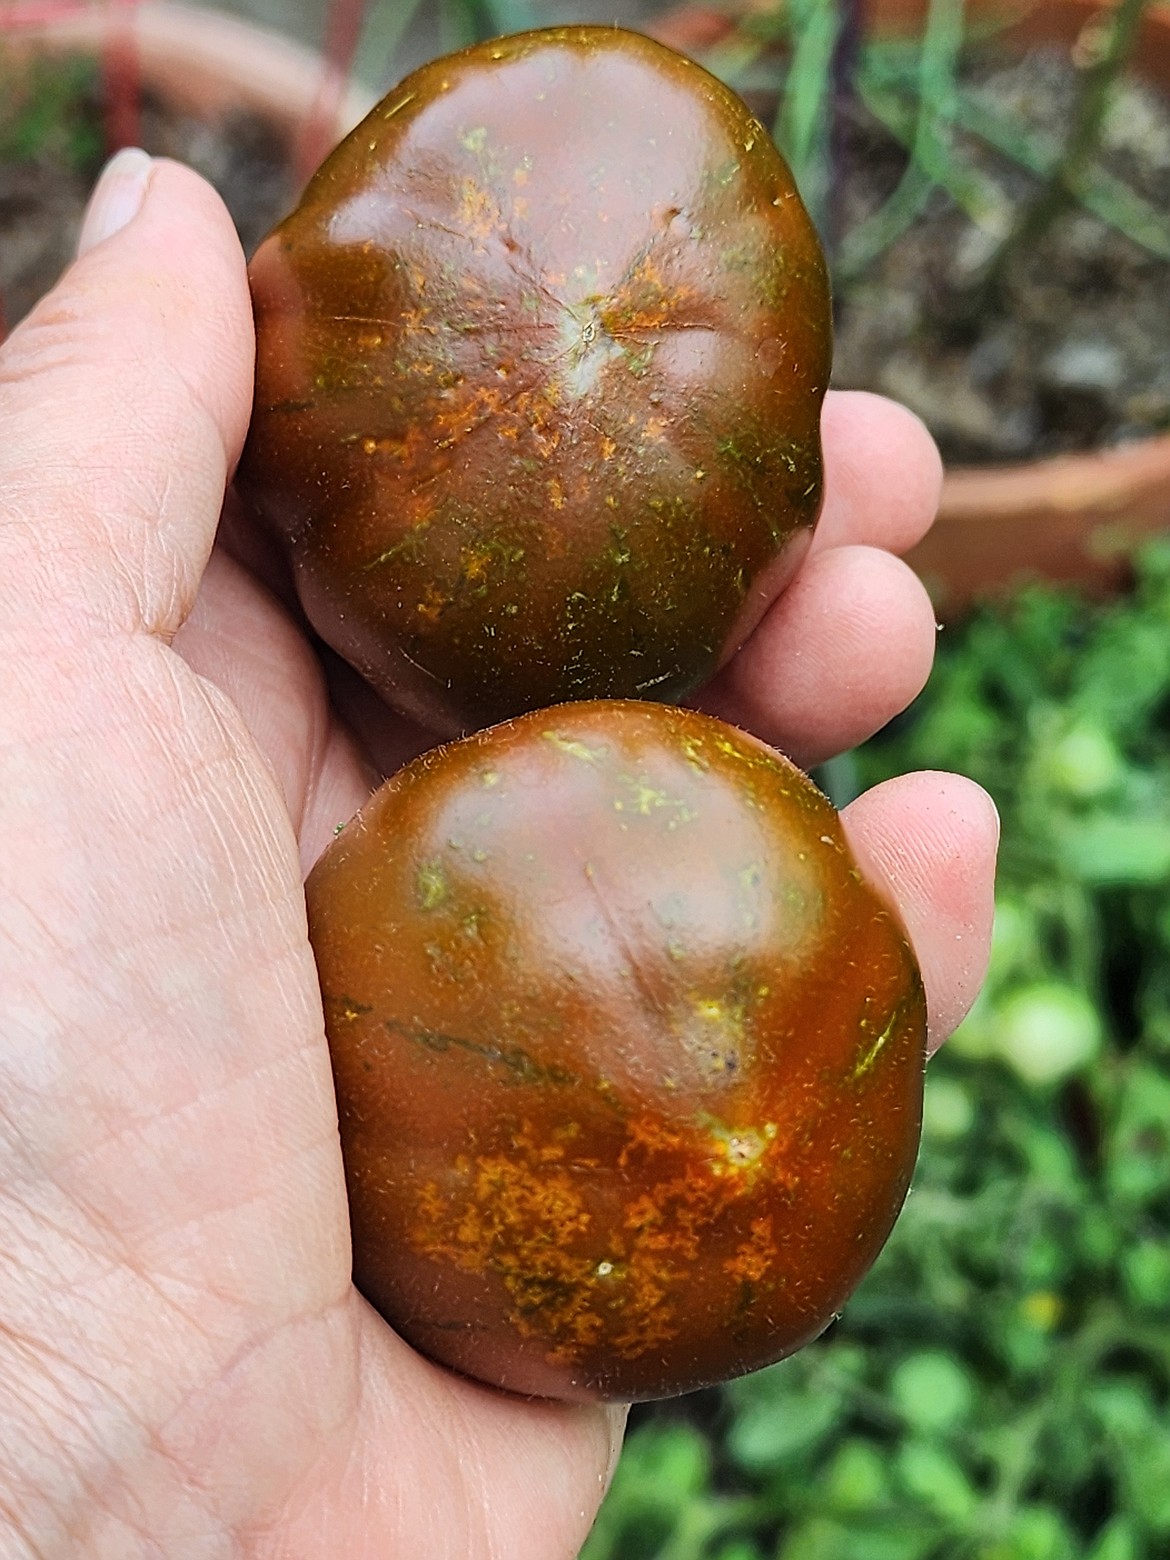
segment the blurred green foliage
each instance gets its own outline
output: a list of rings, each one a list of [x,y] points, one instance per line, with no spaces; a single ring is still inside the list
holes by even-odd
[[[951,768],[978,778],[996,798],[1004,823],[992,974],[976,1008],[930,1068],[920,1169],[901,1220],[880,1259],[829,1334],[798,1356],[723,1389],[635,1411],[625,1456],[582,1560],[1156,1560],[1170,1552],[1170,542],[1145,554],[1134,594],[1104,606],[1036,587],[943,633],[935,675],[911,711],[854,756],[865,785],[913,768]]]
[[[89,174],[100,163],[104,148],[100,115],[94,107],[100,101],[97,65],[91,60],[76,58],[38,61],[16,68],[7,63],[0,43],[0,162],[62,162],[71,169]]]

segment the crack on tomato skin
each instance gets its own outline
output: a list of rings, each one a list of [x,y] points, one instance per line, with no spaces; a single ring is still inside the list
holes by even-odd
[[[613,910],[598,879],[596,866],[591,861],[582,861],[582,874],[607,935],[617,949],[644,1004],[647,1012],[654,1016],[665,1017],[667,1013],[667,1003],[663,993],[654,989],[644,967],[644,962],[622,923],[621,915]]]
[[[495,1066],[501,1066],[510,1074],[513,1082],[534,1085],[548,1084],[560,1087],[573,1087],[582,1083],[579,1076],[560,1064],[539,1062],[525,1047],[478,1040],[444,1031],[409,1025],[394,1019],[385,1019],[382,1026],[388,1033],[418,1045],[432,1054],[441,1055],[451,1051],[477,1057]]]

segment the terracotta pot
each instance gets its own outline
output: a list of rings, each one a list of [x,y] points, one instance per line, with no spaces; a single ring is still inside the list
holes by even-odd
[[[62,6],[47,20],[14,27],[3,35],[6,57],[19,58],[21,51],[69,53],[95,51],[107,44],[113,34],[131,39],[142,84],[179,108],[212,122],[241,109],[256,113],[287,137],[294,156],[298,139],[319,125],[332,142],[352,128],[374,103],[371,93],[334,79],[320,56],[285,36],[221,12],[151,0],[138,5],[88,5],[72,11]]]
[[[939,514],[930,534],[908,557],[930,589],[940,617],[955,617],[982,597],[1004,592],[1028,577],[1068,582],[1102,594],[1126,584],[1129,558],[1142,537],[1170,528],[1170,437],[1169,433],[1104,450],[1002,466],[948,469]],[[1109,10],[1103,0],[1023,0],[969,0],[969,12],[983,21],[1000,20],[1003,39],[1025,45],[1049,40],[1071,45]],[[651,30],[666,43],[699,56],[728,36],[735,24],[732,11],[686,5],[659,18]],[[1147,9],[1133,60],[1132,70],[1170,92],[1170,5],[1158,2]],[[923,0],[868,0],[864,12],[870,26],[888,31],[909,31],[924,14]]]

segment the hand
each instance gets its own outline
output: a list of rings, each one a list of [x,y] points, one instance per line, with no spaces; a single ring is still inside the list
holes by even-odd
[[[225,488],[250,413],[251,327],[243,257],[219,199],[190,171],[130,153],[106,175],[75,267],[0,351],[0,814],[4,852],[0,906],[0,1550],[14,1557],[192,1557],[570,1560],[585,1535],[617,1452],[621,1414],[513,1400],[453,1377],[411,1353],[353,1291],[331,1080],[302,899],[302,871],[369,792],[370,762],[331,705],[319,662],[290,614],[239,560],[253,545],[239,528],[233,552],[212,546]],[[927,527],[938,487],[937,457],[914,420],[874,398],[836,397],[826,413],[830,491],[815,554],[709,698],[808,761],[865,735],[912,696],[928,671],[934,626],[922,588],[892,555]],[[973,997],[986,955],[995,815],[980,791],[951,776],[893,781],[853,804],[848,826],[867,868],[898,898],[924,967],[935,1034],[941,1038]],[[375,745],[418,741],[378,710]]]

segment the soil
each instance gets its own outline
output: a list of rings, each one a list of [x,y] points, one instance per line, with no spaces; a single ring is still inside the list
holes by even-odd
[[[877,389],[912,407],[929,425],[951,464],[995,463],[1119,443],[1170,428],[1170,264],[1078,206],[1065,210],[1040,241],[1011,268],[998,303],[985,302],[972,318],[974,285],[994,244],[945,194],[937,191],[913,226],[838,295],[833,379],[841,386]],[[1067,127],[1079,77],[1066,53],[1040,48],[1005,66],[977,57],[967,73],[967,83],[992,114],[1025,125],[1038,140],[1052,141],[1053,127]],[[1164,213],[1170,210],[1170,100],[1143,85],[1126,83],[1116,97],[1105,126],[1099,164]],[[890,193],[905,166],[906,155],[877,122],[858,109],[845,132],[841,222],[846,232]],[[971,135],[955,139],[967,163],[993,181],[1016,208],[1037,189],[1034,178]]]
[[[88,195],[104,160],[99,93],[93,83],[80,83],[72,124],[49,138],[36,154],[0,158],[0,316],[9,330],[53,284],[72,258]],[[264,119],[242,112],[213,125],[166,107],[146,93],[140,107],[140,143],[153,154],[169,156],[195,167],[216,187],[224,199],[249,254],[296,198],[287,145]]]
[[[1011,272],[999,302],[971,318],[971,284],[989,253],[987,237],[940,191],[913,225],[837,296],[834,383],[884,391],[923,416],[951,464],[996,463],[1125,441],[1170,428],[1170,264],[1078,207],[1069,208]],[[81,107],[91,120],[88,148],[71,157],[50,143],[39,157],[0,160],[0,298],[9,327],[26,312],[69,262],[85,200],[102,160],[97,92]],[[285,148],[267,124],[244,116],[213,128],[147,100],[142,111],[142,141],[150,150],[186,160],[205,174],[224,196],[249,252],[295,198]],[[966,81],[993,113],[1027,124],[1041,139],[1068,123],[1078,73],[1061,51],[1037,50],[1007,65],[975,57]],[[1108,116],[1102,164],[1160,211],[1170,211],[1170,100],[1143,86],[1126,84]],[[858,106],[846,121],[839,217],[845,232],[874,209],[896,185],[907,160],[902,147]],[[955,143],[1012,203],[1026,200],[1036,186],[1028,174],[972,136]]]

